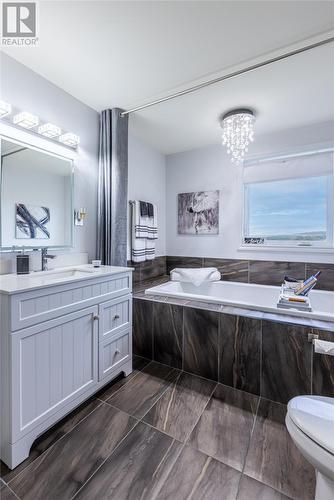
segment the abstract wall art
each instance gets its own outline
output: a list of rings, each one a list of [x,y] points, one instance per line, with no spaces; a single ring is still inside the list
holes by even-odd
[[[186,193],[182,193],[178,195],[178,234],[191,235],[217,235],[219,232],[219,190],[212,191],[205,191]]]
[[[47,207],[27,205],[22,203],[16,203],[16,232],[15,237],[18,239],[50,239],[50,233],[47,226],[50,220],[50,211]]]

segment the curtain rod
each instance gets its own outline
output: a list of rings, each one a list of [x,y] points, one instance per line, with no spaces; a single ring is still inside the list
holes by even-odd
[[[334,41],[334,36],[327,38],[320,41],[280,55],[264,61],[230,73],[226,75],[207,81],[184,90],[175,93],[140,106],[121,112],[120,116],[124,117],[138,111],[188,94],[209,86],[243,74],[251,71],[285,59],[290,57],[330,43]]]
[[[332,147],[318,148],[316,149],[301,151],[293,153],[294,152],[279,155],[263,157],[256,159],[251,159],[244,161],[243,166],[246,168],[264,163],[276,161],[282,161],[299,157],[306,156],[317,155],[315,154],[334,153],[334,146]]]

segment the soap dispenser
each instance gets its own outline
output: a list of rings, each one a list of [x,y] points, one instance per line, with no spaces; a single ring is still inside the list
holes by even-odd
[[[25,254],[24,249],[24,247],[22,247],[22,251],[16,257],[16,272],[18,275],[25,274],[29,274],[29,255]]]

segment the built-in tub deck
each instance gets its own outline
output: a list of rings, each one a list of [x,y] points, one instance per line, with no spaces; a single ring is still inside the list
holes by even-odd
[[[149,300],[160,301],[172,304],[205,309],[248,317],[295,324],[334,331],[334,292],[315,290],[311,292],[312,312],[277,308],[276,304],[280,288],[273,286],[227,282],[223,281],[204,286],[197,287],[193,285],[170,281],[169,276],[161,276],[134,285],[135,297]]]
[[[330,311],[327,311],[327,320],[307,316],[305,312],[302,316],[284,313],[279,310],[271,312],[261,307],[247,308],[242,304],[234,305],[218,302],[213,302],[211,298],[182,296],[172,293],[170,289],[173,285],[166,275],[158,278],[136,284],[134,288],[133,341],[134,353],[138,355],[211,380],[282,403],[287,403],[292,397],[304,394],[313,394],[334,397],[334,357],[314,352],[312,337],[315,336],[322,340],[334,342],[334,318],[330,322]],[[270,296],[270,289],[277,291],[277,287],[264,286]],[[334,292],[325,292],[327,297],[334,297]],[[322,292],[314,292],[315,296],[322,297]]]

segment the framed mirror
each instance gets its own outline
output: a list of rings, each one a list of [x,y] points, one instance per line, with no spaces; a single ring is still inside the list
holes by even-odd
[[[40,248],[44,247],[53,248],[67,248],[73,246],[73,162],[69,159],[1,136],[0,150],[1,154],[1,166],[0,241],[1,250],[10,250],[14,248]]]

